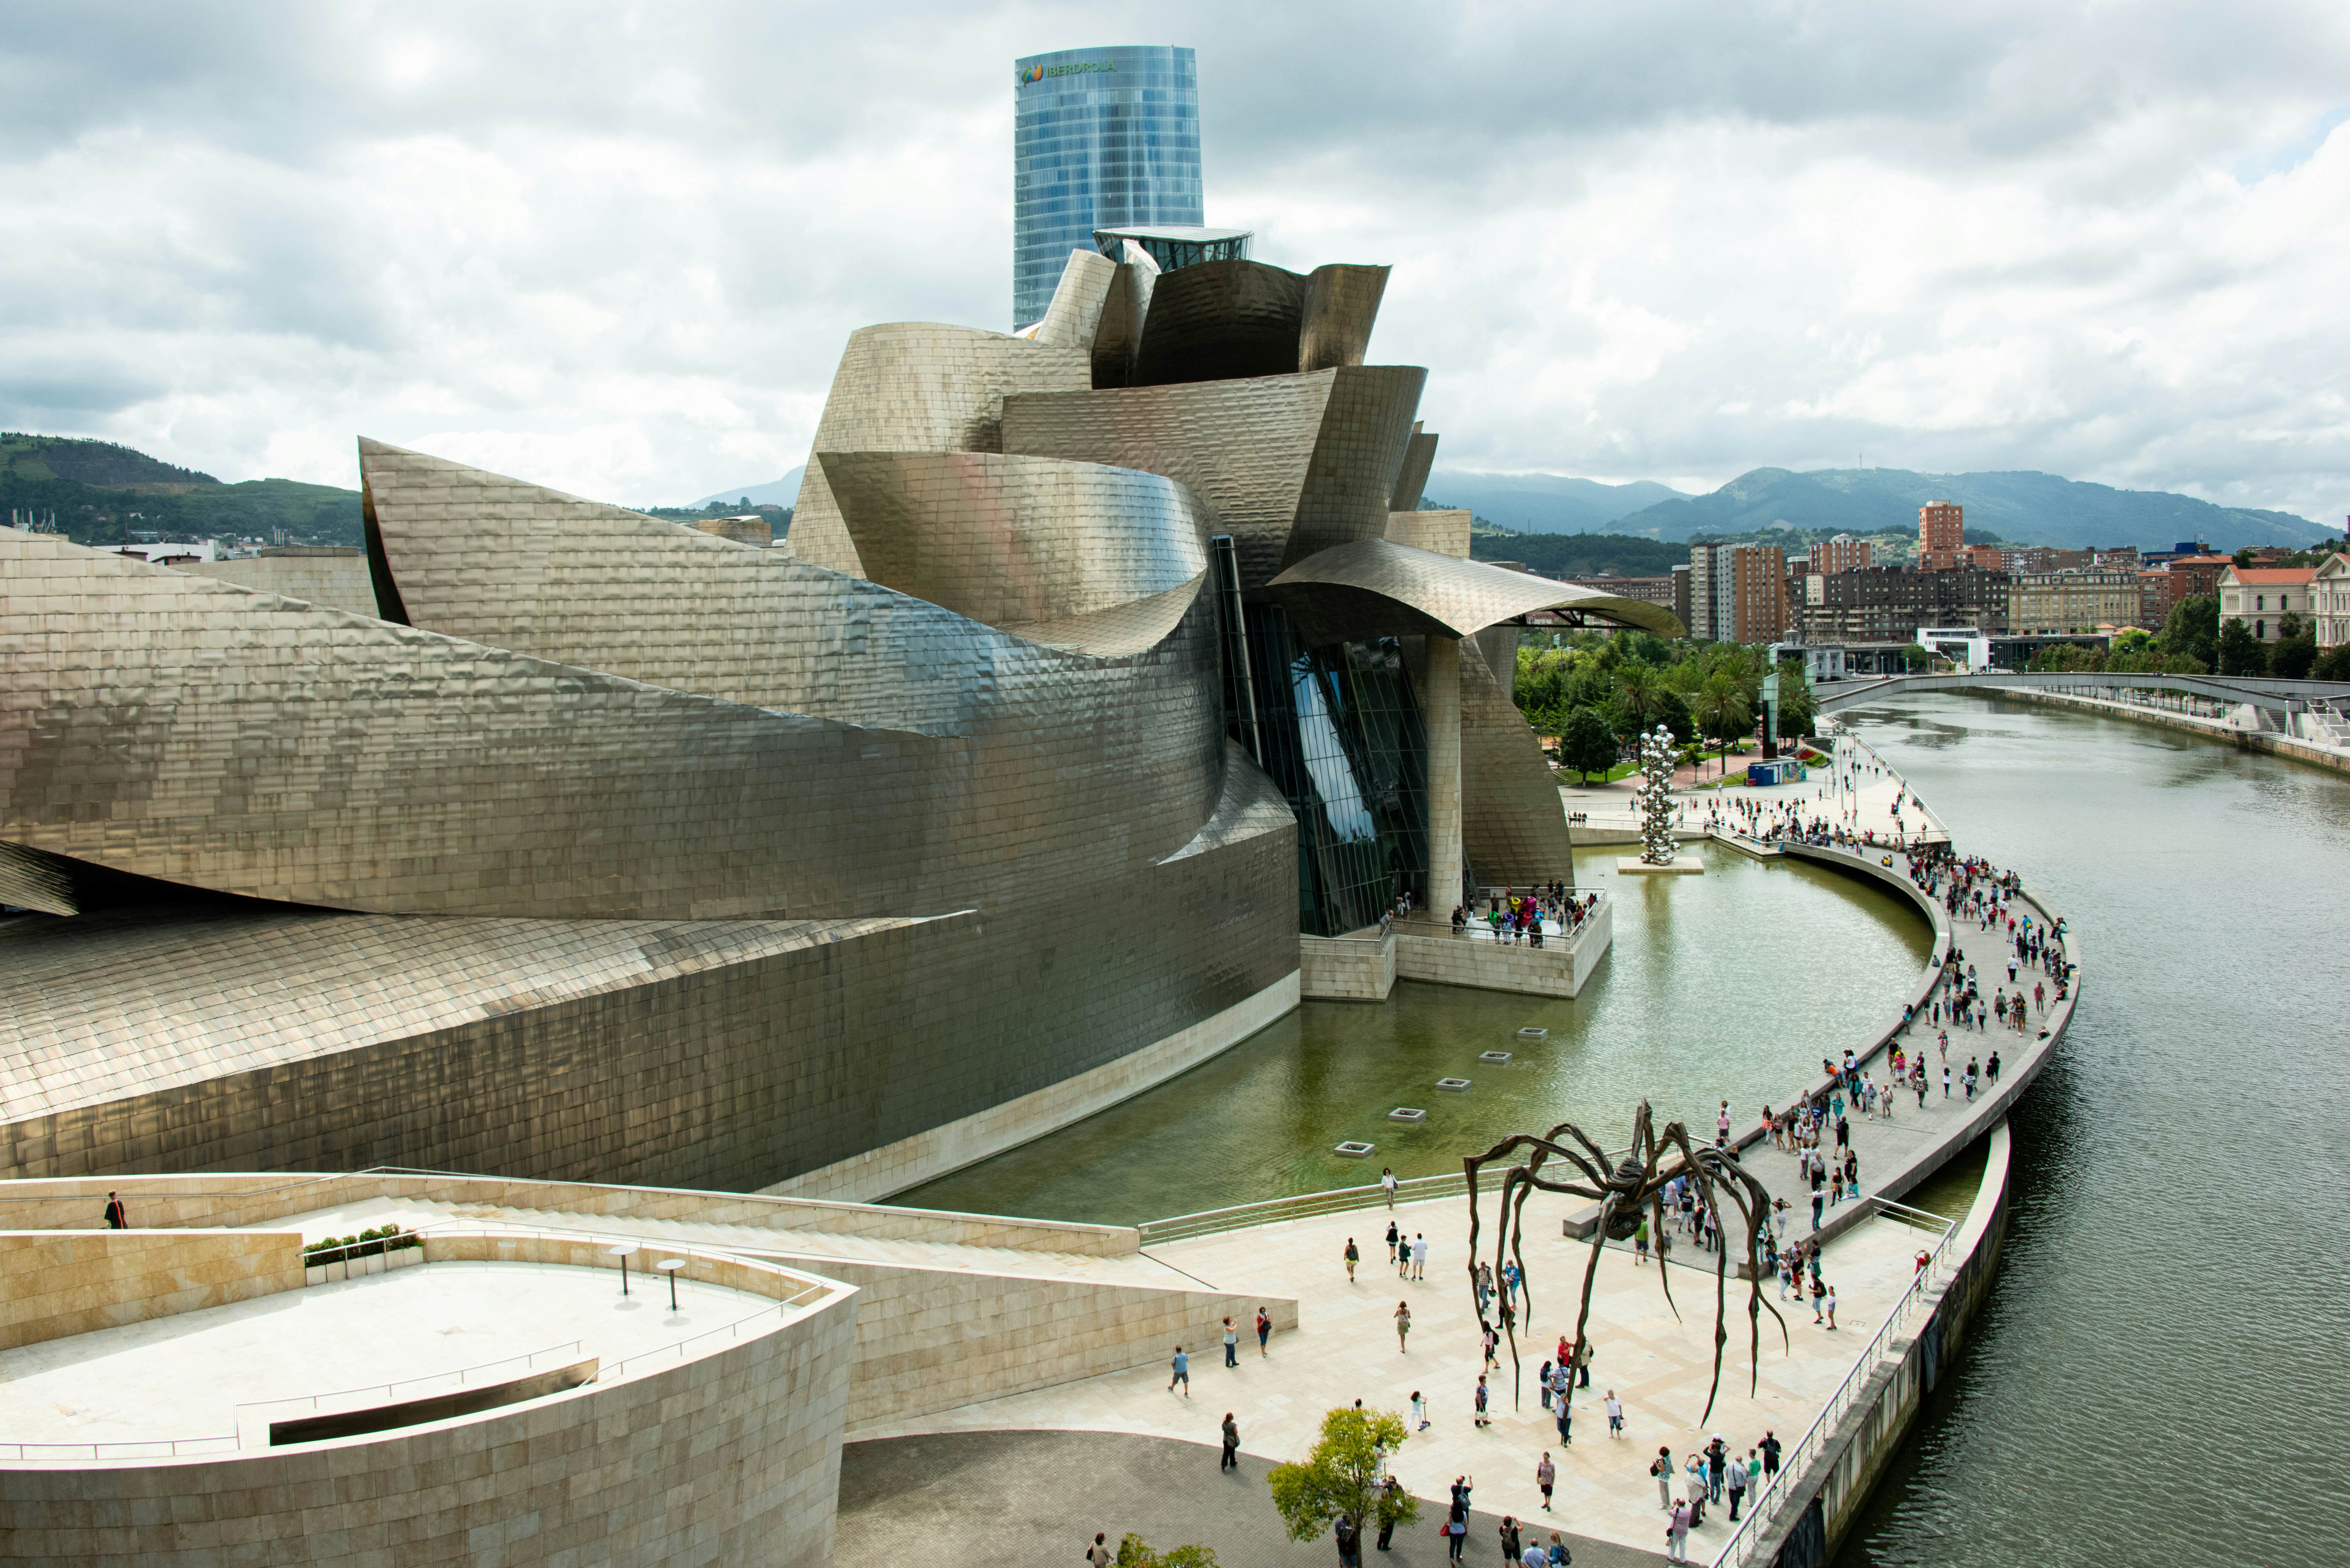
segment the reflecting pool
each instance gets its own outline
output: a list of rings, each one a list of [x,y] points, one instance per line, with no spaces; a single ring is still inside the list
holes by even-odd
[[[1798,862],[1763,862],[1711,845],[1704,877],[1617,878],[1615,846],[1577,855],[1577,885],[1615,898],[1614,946],[1577,998],[1567,1002],[1405,982],[1383,1004],[1314,1002],[1209,1063],[1071,1127],[893,1198],[893,1202],[1118,1224],[1374,1180],[1383,1165],[1406,1177],[1459,1171],[1461,1158],[1513,1133],[1572,1120],[1613,1147],[1645,1095],[1660,1115],[1711,1130],[1722,1097],[1740,1126],[1900,1009],[1928,958],[1931,932],[1912,905],[1865,880]],[[1354,1138],[1378,1146],[1367,1161],[1339,1158],[1332,1146]],[[1388,1119],[1396,1106],[1426,1108],[1428,1120],[1414,1127]],[[1465,1094],[1433,1087],[1449,1075],[1472,1081]],[[1546,1043],[1521,1044],[1518,1030],[1548,1029]],[[1506,1066],[1479,1061],[1491,1049],[1513,1054]]]

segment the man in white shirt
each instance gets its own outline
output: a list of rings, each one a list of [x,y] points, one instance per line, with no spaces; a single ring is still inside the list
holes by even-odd
[[[1416,1281],[1424,1280],[1424,1269],[1428,1252],[1428,1245],[1424,1233],[1417,1233],[1412,1243],[1412,1259],[1413,1262],[1411,1278]]]

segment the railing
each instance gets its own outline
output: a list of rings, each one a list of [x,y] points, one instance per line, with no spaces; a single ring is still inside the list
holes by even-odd
[[[745,1325],[760,1322],[772,1313],[787,1321],[806,1293],[802,1296],[774,1303],[726,1324],[679,1341],[674,1344],[608,1364],[601,1371],[601,1377],[617,1377],[631,1370],[642,1372],[656,1359],[673,1359],[682,1361],[690,1358],[689,1347],[723,1335],[739,1340]]]
[[[1879,1197],[1866,1199],[1889,1218],[1916,1226],[1923,1222],[1942,1228],[1925,1265],[1918,1270],[1862,1354],[1809,1427],[1783,1454],[1781,1469],[1756,1500],[1752,1512],[1738,1525],[1713,1561],[1714,1568],[1742,1568],[1754,1560],[1768,1528],[1789,1501],[1800,1504],[1808,1499],[1789,1499],[1784,1491],[1821,1455],[1841,1421],[1852,1411],[1869,1379],[1892,1350],[1894,1339],[1912,1322],[1939,1305],[1950,1253],[1960,1226],[1955,1221]]]
[[[1377,1206],[1384,1201],[1384,1187],[1375,1184],[1265,1200],[1148,1221],[1138,1227],[1143,1246],[1284,1220],[1336,1213]],[[1399,1180],[1397,1197],[1398,1203],[1421,1201],[1465,1193],[1465,1176],[1459,1173]]]
[[[440,1390],[441,1386],[466,1387],[477,1380],[492,1382],[508,1380],[515,1372],[536,1371],[538,1359],[567,1354],[572,1361],[583,1358],[584,1342],[577,1340],[530,1353],[442,1373],[380,1385],[370,1385],[316,1394],[241,1403],[233,1407],[242,1416],[246,1412],[259,1413],[279,1408],[304,1407],[316,1412],[321,1400],[339,1401],[362,1396],[380,1397],[380,1403],[402,1403],[404,1390],[410,1396]],[[481,1374],[500,1370],[500,1377],[481,1379]]]
[[[81,1459],[148,1459],[237,1451],[240,1439],[233,1434],[224,1437],[99,1443],[0,1443],[0,1459],[32,1462]]]

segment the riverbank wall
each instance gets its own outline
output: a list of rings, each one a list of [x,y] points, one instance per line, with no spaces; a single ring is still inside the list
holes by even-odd
[[[2239,750],[2256,751],[2345,774],[2350,774],[2350,754],[2333,752],[2301,740],[2258,731],[2245,731],[2213,721],[2101,699],[2086,698],[2066,693],[2003,687],[1990,690],[2000,698],[2094,712],[2192,733],[2208,739],[2231,742]]]
[[[1858,1519],[1863,1506],[1900,1450],[1930,1394],[1966,1346],[1974,1317],[1996,1272],[2008,1220],[2012,1135],[2003,1119],[1988,1135],[1984,1174],[1953,1249],[1959,1260],[1945,1280],[1931,1311],[1917,1332],[1892,1344],[1889,1355],[1864,1383],[1814,1459],[1781,1481],[1802,1501],[1778,1510],[1768,1528],[1737,1561],[1782,1568],[1827,1568]]]

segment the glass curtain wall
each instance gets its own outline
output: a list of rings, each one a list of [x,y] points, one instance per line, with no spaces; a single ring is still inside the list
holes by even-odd
[[[1428,822],[1424,732],[1398,639],[1309,649],[1300,646],[1291,621],[1276,606],[1258,605],[1247,607],[1248,643],[1265,770],[1282,786],[1299,822],[1300,928],[1308,934],[1335,937],[1374,924],[1402,890],[1425,904]]]
[[[1061,51],[1015,62],[1014,329],[1043,317],[1072,249],[1092,250],[1096,228],[1201,224],[1203,206],[1196,64],[1189,47],[1136,46]]]

